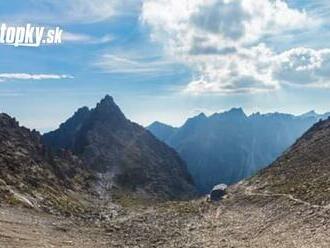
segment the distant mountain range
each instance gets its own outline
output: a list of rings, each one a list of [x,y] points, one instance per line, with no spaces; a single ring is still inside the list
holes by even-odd
[[[255,173],[270,164],[290,146],[309,128],[320,119],[325,119],[329,114],[319,115],[312,111],[299,116],[278,113],[266,114],[257,113],[247,116],[241,108],[235,108],[228,111],[207,116],[203,114],[188,119],[182,127],[176,128],[157,122],[148,127],[149,131],[127,119],[110,96],[106,96],[92,109],[82,107],[56,130],[42,136],[37,132],[20,126],[16,120],[5,114],[0,114],[0,166],[0,197],[8,202],[22,201],[26,204],[44,208],[50,206],[67,211],[81,211],[81,201],[75,196],[79,195],[83,198],[91,196],[103,199],[119,195],[131,195],[151,199],[181,199],[190,198],[196,195],[196,184],[200,192],[206,192],[217,183],[232,184]],[[159,141],[151,132],[160,139],[165,142]],[[68,201],[71,207],[67,209]]]
[[[220,182],[232,183],[259,170],[255,175],[227,188],[225,196],[220,203],[210,202],[203,197],[198,197],[195,186],[184,162],[173,148],[160,141],[146,129],[128,120],[110,96],[106,96],[95,108],[82,107],[56,130],[42,136],[36,131],[21,127],[15,119],[4,113],[0,114],[0,247],[38,247],[50,242],[57,247],[218,247],[259,247],[329,247],[330,173],[330,118],[324,121],[317,120],[324,117],[311,112],[300,116],[281,114],[255,114],[248,116],[239,108],[207,117],[202,114],[188,120],[182,128],[175,128],[155,122],[150,128],[153,132],[159,131],[162,139],[177,145],[178,149],[188,162],[201,191],[207,191],[208,187]],[[269,161],[281,154],[269,167],[260,170]],[[294,144],[282,154],[290,142]],[[299,134],[304,132],[303,136],[294,142]]]
[[[270,164],[301,136],[304,132],[320,119],[326,119],[330,113],[320,115],[312,111],[302,115],[296,116],[288,114],[276,113],[263,114],[257,113],[247,116],[241,108],[234,108],[230,110],[222,113],[216,113],[208,117],[203,113],[187,120],[183,126],[179,128],[175,128],[158,122],[156,122],[147,127],[155,136],[177,150],[183,159],[187,162],[188,168],[198,188],[202,192],[207,192],[216,184],[221,183],[232,184],[255,173]]]

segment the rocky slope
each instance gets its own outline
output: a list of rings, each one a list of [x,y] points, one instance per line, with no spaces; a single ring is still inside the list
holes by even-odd
[[[324,118],[330,114],[319,115],[314,112],[310,112],[300,116],[276,113],[270,114],[254,114],[247,116],[240,107],[226,112],[212,115],[208,117],[203,114],[194,117],[187,120],[183,126],[177,129],[170,129],[166,125],[162,125],[158,123],[149,127],[150,131],[168,144],[176,149],[181,156],[186,162],[196,184],[200,191],[207,192],[216,184],[221,183],[231,184],[250,176],[271,163],[287,149],[291,145],[309,128],[321,118]],[[165,138],[165,134],[170,135]]]
[[[5,114],[0,114],[0,194],[1,202],[12,204],[24,205],[28,207],[49,211],[49,212],[58,211],[70,214],[75,213],[84,212],[86,206],[78,199],[83,199],[83,195],[88,194],[89,183],[92,177],[88,170],[84,169],[79,159],[68,152],[55,155],[50,152],[41,142],[41,136],[38,132],[30,130],[20,126],[16,120]]]
[[[285,153],[279,158],[268,168],[262,171],[255,177],[249,181],[249,185],[253,185],[256,189],[260,189],[272,192],[276,194],[286,194],[293,198],[297,198],[315,205],[326,206],[330,207],[330,119],[318,122],[310,129]]]
[[[88,168],[97,174],[98,180],[95,186],[98,192],[106,198],[111,191],[111,196],[134,192],[134,195],[146,197],[154,197],[164,199],[176,199],[189,198],[195,194],[195,190],[192,179],[187,171],[185,164],[177,154],[174,149],[170,148],[164,143],[155,138],[151,133],[139,125],[128,120],[121,111],[110,96],[106,96],[95,108],[90,110],[86,107],[78,110],[71,118],[61,125],[58,129],[43,136],[43,140],[47,145],[56,149],[68,149],[81,158]]]

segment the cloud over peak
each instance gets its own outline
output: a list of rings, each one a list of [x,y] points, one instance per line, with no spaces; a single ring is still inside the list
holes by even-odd
[[[145,0],[143,4],[141,19],[144,24],[150,26],[152,39],[162,43],[169,54],[191,67],[194,72],[194,79],[187,86],[185,91],[195,93],[253,93],[279,89],[283,83],[314,85],[324,84],[328,77],[322,68],[327,64],[327,51],[301,48],[291,48],[286,51],[278,52],[273,51],[263,40],[267,37],[290,33],[319,25],[319,20],[313,19],[305,11],[292,8],[283,0],[184,0],[180,1],[170,0]],[[299,70],[305,74],[312,73],[309,77],[305,77],[303,81],[299,81]]]
[[[283,82],[288,84],[303,85],[311,87],[330,87],[330,49],[321,49],[317,50],[303,47],[297,47],[299,48],[294,48],[276,56],[275,65],[274,64],[273,75],[278,81]]]

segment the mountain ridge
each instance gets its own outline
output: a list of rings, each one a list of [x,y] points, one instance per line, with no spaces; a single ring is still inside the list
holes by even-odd
[[[112,187],[115,192],[117,188],[126,191],[132,191],[142,195],[157,195],[161,198],[178,198],[182,197],[189,198],[194,194],[194,189],[193,182],[186,168],[185,164],[173,149],[157,139],[148,131],[141,126],[127,119],[115,103],[112,97],[107,95],[94,108],[84,112],[83,118],[77,118],[78,112],[74,115],[66,122],[61,124],[60,128],[54,131],[43,135],[43,140],[48,146],[57,149],[65,148],[70,150],[82,159],[89,169],[100,174],[101,183],[97,186],[105,195]],[[107,185],[107,181],[113,182],[104,188],[102,185]],[[69,127],[70,132],[66,131],[65,127]],[[68,125],[73,122],[76,125]],[[71,120],[78,120],[74,122]]]
[[[226,196],[219,202],[210,202],[203,197],[187,201],[178,201],[154,202],[149,199],[137,201],[131,195],[120,201],[105,201],[93,192],[86,192],[82,182],[87,182],[90,175],[75,176],[80,174],[77,168],[86,168],[75,155],[64,149],[59,149],[60,155],[52,153],[40,141],[40,134],[18,126],[16,120],[0,113],[0,195],[1,199],[0,210],[0,219],[1,227],[0,244],[5,247],[38,247],[50,243],[58,247],[187,247],[317,247],[328,248],[330,241],[329,237],[330,217],[330,200],[329,196],[330,178],[330,120],[318,122],[311,128],[289,149],[271,165],[254,176],[229,187]],[[20,208],[16,202],[23,202],[26,207],[35,209]],[[35,210],[43,210],[47,208],[52,215]],[[61,173],[69,179],[59,181]],[[51,156],[56,164],[47,164]],[[55,177],[52,168],[60,169]],[[87,184],[86,188],[93,189],[93,184]],[[48,197],[43,203],[40,197]],[[76,120],[76,125],[81,128],[80,123]],[[84,198],[85,191],[90,197]],[[45,168],[41,172],[35,168]],[[90,180],[99,180],[98,176]]]
[[[278,113],[278,112],[265,114],[255,113],[247,116],[242,108],[232,108],[231,110],[220,113],[216,113],[208,117],[204,115],[199,115],[189,118],[182,126],[171,133],[167,138],[163,136],[160,138],[170,146],[176,149],[181,156],[186,162],[191,173],[198,187],[202,192],[206,193],[215,185],[219,183],[231,184],[252,175],[259,170],[271,163],[288,148],[309,128],[320,119],[325,117],[328,114],[313,116],[297,116],[289,114]],[[151,129],[151,130],[157,138],[160,131]],[[163,126],[159,125],[159,129]]]

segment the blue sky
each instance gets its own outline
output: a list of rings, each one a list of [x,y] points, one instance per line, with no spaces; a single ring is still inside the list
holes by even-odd
[[[106,94],[112,95],[127,117],[143,125],[159,120],[174,125],[181,125],[185,119],[202,111],[208,114],[240,106],[248,113],[277,111],[299,114],[313,109],[319,112],[330,111],[330,46],[328,42],[330,35],[330,3],[325,0],[306,1],[302,0],[277,1],[265,0],[180,0],[93,0],[52,1],[48,0],[0,1],[0,22],[15,26],[30,24],[51,27],[61,26],[65,33],[63,43],[59,45],[45,45],[37,48],[17,47],[0,45],[0,111],[14,115],[23,125],[43,131],[54,129],[79,107],[86,106],[92,107]],[[1,75],[17,73],[63,75],[71,75],[73,78],[47,79],[42,80],[13,78],[1,78]]]

